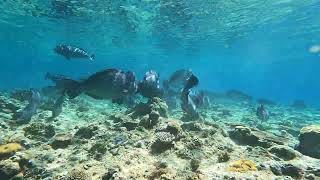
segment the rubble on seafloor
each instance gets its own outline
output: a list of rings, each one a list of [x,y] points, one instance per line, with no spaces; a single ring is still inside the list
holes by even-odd
[[[65,103],[61,114],[53,119],[48,119],[51,112],[40,108],[29,124],[14,124],[14,113],[24,107],[24,102],[2,94],[0,98],[0,179],[35,179],[82,180],[141,179],[188,179],[192,180],[221,179],[320,179],[320,127],[313,115],[320,112],[310,109],[299,109],[277,105],[272,105],[269,110],[273,113],[267,122],[262,122],[255,117],[254,104],[238,103],[231,104],[215,103],[201,113],[204,117],[204,121],[182,121],[183,114],[179,111],[169,113],[167,104],[159,98],[152,99],[145,103],[141,103],[130,109],[104,101],[99,101],[83,96],[78,97]],[[229,95],[235,100],[237,94],[234,92]]]

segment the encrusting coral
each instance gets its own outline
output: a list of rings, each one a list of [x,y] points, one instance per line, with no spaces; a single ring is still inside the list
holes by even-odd
[[[257,169],[256,165],[253,161],[249,160],[238,160],[233,162],[229,165],[229,166],[227,170],[232,172],[236,172],[245,173],[249,171],[257,171]]]
[[[10,144],[1,145],[0,148],[0,158],[1,158],[11,155],[11,154],[16,152],[22,149],[22,146],[18,143],[8,143]]]

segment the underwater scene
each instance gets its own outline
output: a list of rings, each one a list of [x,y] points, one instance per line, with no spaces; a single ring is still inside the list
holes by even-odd
[[[295,179],[320,180],[320,0],[118,0],[2,0],[0,4],[0,55],[0,180],[288,180]]]

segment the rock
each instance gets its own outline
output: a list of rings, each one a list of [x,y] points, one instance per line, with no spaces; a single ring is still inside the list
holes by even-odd
[[[307,174],[305,177],[306,179],[311,180],[316,180],[316,176],[313,174]]]
[[[299,144],[297,148],[301,153],[309,156],[312,157],[320,159],[320,125],[311,125],[309,126],[303,127],[300,131],[299,140]]]
[[[182,127],[183,130],[192,131],[202,131],[203,129],[201,123],[195,122],[187,122],[183,123],[181,127]]]
[[[190,162],[191,169],[193,172],[197,171],[200,165],[201,161],[202,160],[196,159],[192,159]]]
[[[167,124],[166,131],[176,136],[180,135],[180,133],[181,135],[183,131],[181,126],[178,122],[174,121],[169,121]]]
[[[228,152],[222,152],[218,154],[218,162],[221,163],[226,162],[230,160],[230,156]]]
[[[159,122],[159,118],[160,116],[158,112],[154,111],[153,110],[150,114],[143,117],[141,119],[139,123],[139,125],[147,129],[150,129],[157,125]]]
[[[74,169],[68,172],[66,180],[92,180],[92,179],[91,175],[84,170],[80,169]]]
[[[158,113],[160,117],[164,117],[167,118],[167,111],[168,107],[164,101],[157,97],[155,97],[151,99],[146,103],[141,103],[137,104],[134,108],[128,111],[127,114],[128,114],[134,119],[139,118],[137,117],[142,117],[148,114],[150,115],[153,111]],[[152,113],[151,117],[152,119],[154,115]]]
[[[161,160],[158,165],[158,168],[167,168],[168,166],[168,162],[164,160]]]
[[[168,109],[168,107],[166,103],[166,102],[161,99],[157,97],[153,97],[155,98],[150,99],[148,103],[150,107],[150,109],[154,111],[159,112],[159,115],[162,117],[168,118],[166,117],[168,117],[167,113]]]
[[[301,178],[303,176],[304,172],[305,171],[301,168],[292,164],[273,164],[269,166],[271,167],[270,168],[273,173],[278,176],[290,176],[294,178]]]
[[[279,145],[275,145],[277,146],[273,146],[269,148],[269,152],[286,161],[292,160],[293,159],[297,157],[298,156],[298,152],[297,152],[293,149],[287,146]]]
[[[154,121],[158,121],[158,120],[160,117],[160,115],[158,111],[153,111],[155,110],[151,111],[149,115],[149,119]]]
[[[282,175],[282,170],[281,165],[277,164],[272,164],[274,165],[270,165],[270,169],[274,174],[278,176]]]
[[[115,169],[111,168],[113,169],[108,169],[108,172],[106,173],[102,176],[102,180],[112,180],[119,171],[118,169]]]
[[[20,179],[22,180],[23,178],[20,173],[21,173],[21,171],[18,163],[10,160],[3,160],[5,161],[0,161],[0,179],[3,180],[7,180],[12,179],[16,180]]]
[[[151,147],[153,153],[161,153],[165,151],[174,147],[174,144],[175,136],[170,133],[166,132],[159,132],[154,135],[156,136],[154,141]]]
[[[281,167],[282,173],[283,175],[292,176],[290,177],[297,178],[301,178],[303,176],[304,172],[304,170],[303,169],[291,164],[285,164]]]
[[[52,143],[51,144],[51,145],[53,149],[57,149],[61,148],[62,149],[66,148],[70,145],[72,144],[73,140],[73,136],[69,134],[57,134],[54,139]]]
[[[128,130],[130,131],[133,130],[138,127],[139,123],[139,121],[135,119],[134,120],[131,116],[122,114],[114,114],[110,116],[111,120],[112,118],[114,122],[119,124],[119,126],[124,127]]]
[[[237,143],[242,145],[259,146],[263,147],[268,148],[274,145],[283,145],[290,140],[286,139],[288,138],[278,137],[270,133],[264,132],[256,129],[252,129],[248,127],[242,126],[235,126],[234,130],[230,131],[229,134],[230,138],[232,138]]]
[[[104,142],[98,142],[92,146],[89,151],[90,154],[94,156],[97,156],[105,154],[107,150],[106,143]]]
[[[138,121],[126,121],[128,122],[123,122],[122,125],[124,127],[129,131],[133,130],[138,127],[139,123]]]
[[[75,137],[77,137],[83,139],[88,139],[92,138],[95,134],[95,131],[99,130],[98,129],[98,127],[94,126],[90,126],[86,127],[82,127],[75,133]]]

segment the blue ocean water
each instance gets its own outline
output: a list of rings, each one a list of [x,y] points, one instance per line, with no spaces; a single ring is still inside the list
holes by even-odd
[[[1,53],[0,70],[0,90],[7,90],[19,88],[44,87],[50,83],[43,78],[47,72],[63,74],[79,79],[84,78],[97,71],[111,67],[135,71],[140,80],[147,70],[154,69],[160,73],[161,79],[165,79],[174,71],[182,68],[191,69],[200,79],[199,89],[205,89],[216,92],[221,92],[231,89],[238,89],[257,98],[265,98],[288,104],[297,99],[303,100],[309,105],[320,106],[320,85],[319,81],[320,59],[320,50],[314,52],[309,49],[320,45],[320,29],[319,18],[320,2],[316,0],[306,0],[296,1],[284,0],[280,1],[270,0],[265,1],[255,0],[236,1],[208,0],[189,1],[185,0],[154,1],[150,0],[122,1],[91,1],[25,0],[13,1],[7,0],[0,3],[1,14],[0,25]],[[96,61],[77,60],[69,61],[62,57],[55,54],[53,48],[60,43],[65,43],[77,45],[96,55]]]

